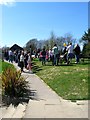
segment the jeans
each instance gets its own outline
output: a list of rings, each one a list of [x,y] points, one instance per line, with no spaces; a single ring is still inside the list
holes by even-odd
[[[79,60],[79,55],[75,55],[76,61],[78,64]]]
[[[56,55],[53,55],[53,65],[58,65],[59,59],[59,58],[58,54],[54,54]]]
[[[72,57],[73,59],[74,55],[73,53],[69,53],[68,55],[67,53],[67,63],[72,62]],[[69,62],[69,60],[70,60],[70,61]]]
[[[45,65],[45,59],[46,61],[45,57],[42,57],[42,65]]]

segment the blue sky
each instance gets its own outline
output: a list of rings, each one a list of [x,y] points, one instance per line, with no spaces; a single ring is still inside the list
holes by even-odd
[[[42,2],[17,2],[14,4],[9,6],[7,5],[2,5],[2,43],[0,46],[12,46],[13,44],[17,44],[23,47],[29,40],[33,38],[38,38],[36,39],[40,40],[48,39],[52,30],[54,32],[56,36],[63,36],[67,33],[71,33],[73,36],[73,37],[77,39],[77,40],[81,38],[81,37],[87,29],[88,27],[88,2],[44,2],[46,3]]]

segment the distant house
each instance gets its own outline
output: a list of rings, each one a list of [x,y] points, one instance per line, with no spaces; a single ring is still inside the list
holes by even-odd
[[[15,44],[9,49],[13,51],[18,50],[23,50],[23,48],[16,44]]]

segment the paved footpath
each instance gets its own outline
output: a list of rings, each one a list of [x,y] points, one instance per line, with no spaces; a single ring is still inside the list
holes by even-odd
[[[68,100],[65,100],[60,97],[49,87],[36,75],[35,74],[31,74],[26,71],[21,74],[27,77],[27,79],[25,80],[29,81],[30,88],[31,92],[31,98],[28,103],[27,105],[23,105],[19,104],[18,108],[16,110],[12,106],[8,107],[10,108],[7,113],[5,118],[36,118],[88,118],[88,101],[82,101],[72,102]],[[3,116],[5,116],[5,113],[3,109]],[[12,110],[12,115],[10,115],[10,114]]]
[[[29,74],[29,78],[28,76],[27,81],[29,81],[30,84],[30,88],[32,92],[32,99],[30,99],[25,112],[24,118],[88,118],[88,101],[82,101],[72,102],[68,100],[65,100],[60,97],[49,87],[36,75],[34,74]],[[22,74],[27,74],[25,73],[24,73]]]

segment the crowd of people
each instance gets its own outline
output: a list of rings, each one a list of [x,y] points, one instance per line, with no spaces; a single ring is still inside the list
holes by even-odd
[[[68,64],[73,60],[71,59],[75,57],[76,61],[75,63],[79,63],[80,59],[80,50],[81,52],[80,47],[77,43],[74,47],[73,47],[72,43],[69,43],[69,45],[66,45],[64,42],[64,46],[63,53],[62,54],[64,55],[60,55],[60,53],[56,44],[55,44],[53,48],[48,50],[44,50],[46,49],[44,47],[42,51],[41,51],[39,56],[41,57],[39,57],[42,62],[42,65],[45,65],[46,61],[49,61],[47,60],[52,61],[52,65],[54,66],[54,65],[58,66],[59,62],[61,62],[63,58],[63,61],[67,64]]]
[[[75,55],[76,63],[79,63],[80,57],[79,58],[80,54],[80,48],[78,44],[77,44],[73,47],[72,43],[71,43],[68,45],[67,46],[64,42],[64,46],[63,44],[64,47],[62,55],[60,55],[60,53],[58,49],[57,44],[54,44],[54,47],[52,49],[46,50],[44,46],[43,49],[36,53],[34,52],[33,56],[30,48],[30,51],[29,52],[25,51],[19,51],[15,50],[14,53],[12,50],[8,50],[4,51],[4,59],[12,63],[13,63],[13,61],[17,63],[18,63],[18,65],[21,69],[22,72],[23,70],[24,67],[30,71],[28,72],[32,72],[31,69],[32,57],[39,58],[39,59],[42,63],[42,65],[46,65],[46,61],[47,62],[51,61],[53,66],[58,66],[59,62],[61,62],[63,58],[63,61],[67,64],[69,64],[74,57]],[[31,48],[31,46],[29,47]]]
[[[32,73],[31,68],[31,53],[26,51],[17,51],[17,50],[13,52],[12,50],[6,50],[4,53],[4,59],[12,63],[14,62],[18,64],[18,65],[21,69],[21,72],[23,72],[23,69],[24,67],[29,70],[30,73]]]

